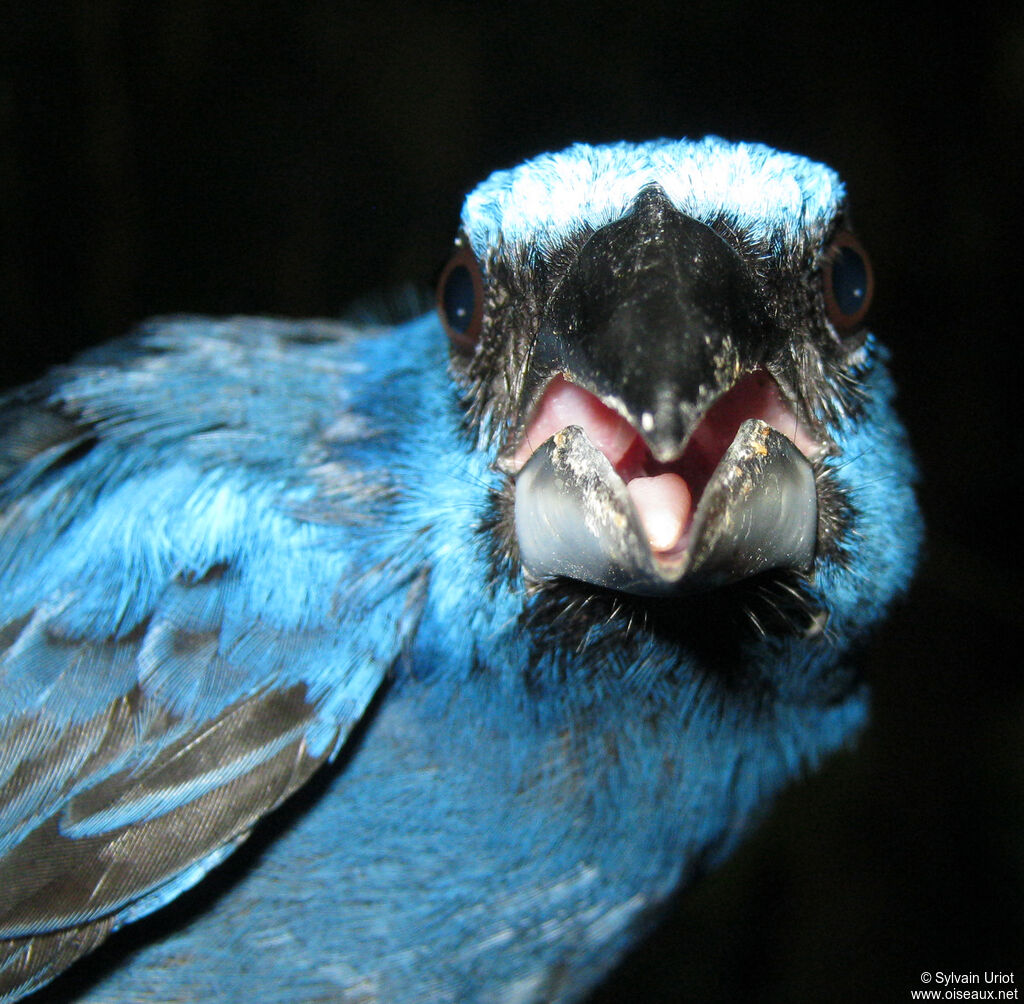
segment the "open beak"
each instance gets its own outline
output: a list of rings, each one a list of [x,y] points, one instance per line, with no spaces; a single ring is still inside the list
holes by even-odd
[[[531,578],[568,577],[624,591],[652,594],[722,584],[774,568],[811,569],[818,531],[816,481],[810,459],[825,448],[804,427],[765,367],[769,329],[761,307],[762,297],[740,256],[708,226],[682,215],[656,186],[642,192],[628,215],[592,234],[548,299],[525,378],[526,419],[516,444],[500,459],[504,469],[516,476],[515,520],[522,565]]]

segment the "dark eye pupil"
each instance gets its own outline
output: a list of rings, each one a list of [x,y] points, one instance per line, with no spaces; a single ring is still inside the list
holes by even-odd
[[[832,288],[836,304],[843,315],[854,315],[861,309],[867,296],[869,278],[865,260],[857,251],[847,245],[839,249],[832,265]]]
[[[449,327],[460,333],[465,333],[473,319],[475,306],[475,292],[473,279],[468,268],[460,264],[452,268],[446,278],[442,295],[442,305]]]

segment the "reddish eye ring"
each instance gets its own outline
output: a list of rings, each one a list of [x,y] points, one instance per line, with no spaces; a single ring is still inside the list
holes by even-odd
[[[482,327],[484,294],[483,277],[475,257],[467,247],[459,247],[442,272],[437,289],[437,307],[439,316],[449,338],[456,350],[463,353],[472,353],[478,343]]]
[[[824,301],[827,315],[830,321],[840,334],[845,335],[855,331],[861,324],[870,306],[874,290],[874,279],[870,259],[858,239],[848,231],[843,231],[836,235],[825,252],[822,273]]]

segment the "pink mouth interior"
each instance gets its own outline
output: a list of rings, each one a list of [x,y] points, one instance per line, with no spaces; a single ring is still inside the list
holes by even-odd
[[[623,417],[602,403],[596,396],[558,375],[550,382],[530,422],[525,435],[512,456],[512,469],[517,473],[541,444],[565,427],[575,425],[582,427],[593,445],[605,455],[627,487],[653,552],[662,559],[669,559],[685,551],[696,506],[717,465],[745,420],[758,417],[787,437],[808,457],[820,452],[820,445],[800,424],[771,376],[760,370],[743,378],[710,408],[692,434],[681,457],[669,462],[656,461],[639,432]]]

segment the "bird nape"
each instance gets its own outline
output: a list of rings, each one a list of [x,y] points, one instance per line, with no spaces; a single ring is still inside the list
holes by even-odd
[[[649,927],[669,895],[726,855],[786,781],[850,739],[866,719],[866,693],[853,654],[911,576],[920,534],[910,459],[882,349],[865,327],[873,273],[849,225],[843,185],[829,168],[770,148],[713,139],[573,147],[494,174],[467,197],[453,259],[440,278],[437,310],[396,326],[248,319],[163,318],[3,398],[0,420],[0,1000],[14,1000],[44,985],[118,929],[173,901],[232,855],[262,818],[259,847],[212,897],[192,896],[180,922],[127,946],[97,974],[62,984],[78,1000],[570,1001],[584,997]],[[273,811],[319,770],[316,797]]]

